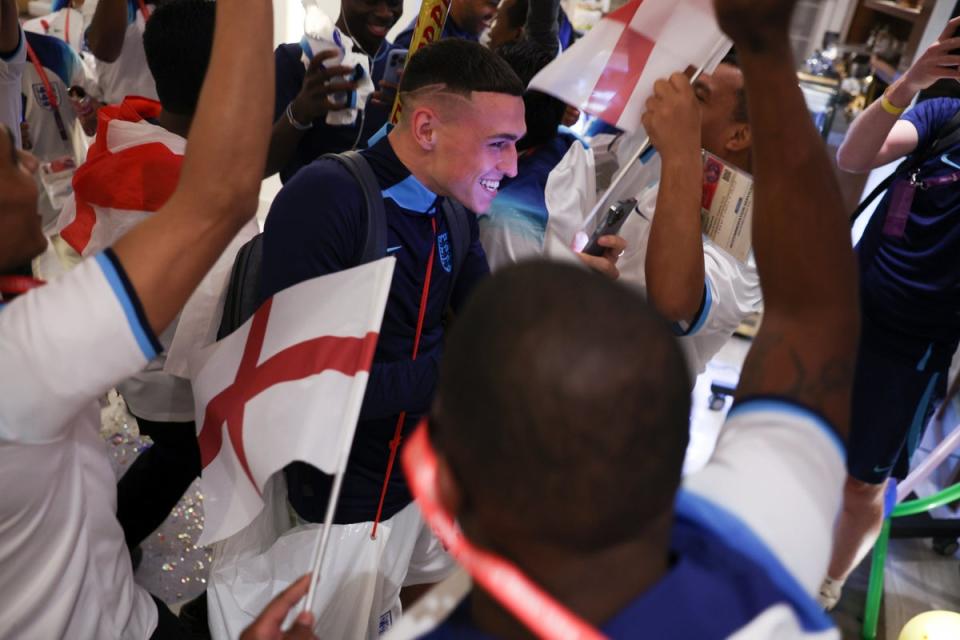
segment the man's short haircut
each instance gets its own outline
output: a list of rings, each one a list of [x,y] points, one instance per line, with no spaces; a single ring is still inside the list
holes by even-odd
[[[209,64],[214,32],[216,3],[208,0],[172,0],[158,7],[147,23],[143,38],[148,66],[155,80],[159,99],[164,109],[176,114],[191,115],[195,112],[204,78]]]
[[[444,86],[446,91],[469,97],[472,92],[488,92],[522,96],[524,91],[524,85],[505,61],[485,47],[477,43],[457,38],[447,38],[431,44],[416,52],[410,59],[405,68],[399,89],[401,93],[408,93],[428,86]]]
[[[690,388],[687,365],[669,328],[638,293],[575,266],[533,260],[502,270],[478,287],[452,329],[444,355],[430,432],[436,449],[445,457],[463,490],[464,510],[471,521],[497,522],[498,532],[484,531],[485,535],[517,536],[576,549],[601,549],[640,536],[652,517],[669,512],[674,501],[687,444]]]
[[[527,133],[517,146],[521,150],[543,144],[554,138],[562,121],[566,106],[562,101],[539,91],[527,89],[524,94],[525,117]],[[527,38],[503,44],[496,52],[507,62],[526,87],[537,73],[553,60],[553,54],[541,45]]]
[[[734,120],[739,123],[749,124],[749,116],[747,99],[744,86],[737,89],[736,103],[733,115]],[[726,64],[741,69],[738,55],[735,49],[732,48],[723,59],[720,64]]]

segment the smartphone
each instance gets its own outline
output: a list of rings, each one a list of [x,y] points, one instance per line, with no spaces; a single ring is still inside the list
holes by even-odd
[[[608,235],[617,235],[631,212],[637,208],[637,199],[630,198],[618,202],[610,207],[604,217],[591,236],[582,252],[586,254],[599,257],[606,249],[598,244],[599,238]]]
[[[408,53],[408,49],[393,49],[388,53],[385,68],[384,74],[381,80],[381,84],[386,84],[398,86],[405,65],[405,61]]]

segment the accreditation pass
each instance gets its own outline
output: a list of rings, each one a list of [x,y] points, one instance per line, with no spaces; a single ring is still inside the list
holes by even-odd
[[[703,151],[703,188],[701,208],[702,231],[718,246],[742,262],[746,263],[751,250],[751,236],[753,201],[753,180],[752,176],[730,165],[711,153]]]

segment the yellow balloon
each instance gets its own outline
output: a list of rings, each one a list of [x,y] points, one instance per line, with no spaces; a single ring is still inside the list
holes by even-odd
[[[960,640],[960,613],[945,611],[930,611],[918,615],[911,619],[902,629],[899,636],[899,640]]]

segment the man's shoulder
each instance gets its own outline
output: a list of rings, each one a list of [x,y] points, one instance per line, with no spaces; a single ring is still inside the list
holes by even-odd
[[[930,99],[920,102],[912,109],[903,115],[902,119],[914,125],[917,129],[921,142],[929,139],[942,127],[947,124],[960,109],[960,98],[943,97]]]
[[[416,18],[410,22],[409,25],[394,38],[393,47],[409,49],[412,40],[413,34],[416,24]]]
[[[362,217],[361,213],[365,211],[365,197],[361,186],[345,166],[333,158],[321,157],[301,169],[285,184],[276,197],[270,210],[265,228],[265,232],[275,234],[281,229],[313,230],[319,233],[339,228],[352,227]]]

